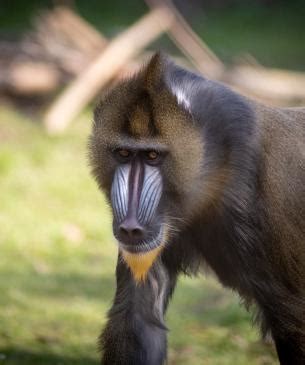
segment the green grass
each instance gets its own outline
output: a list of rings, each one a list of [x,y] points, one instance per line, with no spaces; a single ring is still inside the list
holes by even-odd
[[[86,113],[75,122],[63,137],[51,138],[46,136],[39,124],[30,120],[3,105],[0,109],[0,189],[1,193],[0,214],[0,365],[90,364],[98,365],[97,338],[105,322],[106,312],[110,305],[114,290],[114,272],[117,250],[112,237],[109,211],[89,172],[86,159],[86,143],[92,114]],[[260,341],[257,331],[251,327],[250,315],[239,306],[238,298],[222,288],[212,279],[199,278],[195,279],[181,278],[167,316],[169,329],[169,364],[186,365],[210,364],[217,365],[271,365],[276,363],[273,348]]]

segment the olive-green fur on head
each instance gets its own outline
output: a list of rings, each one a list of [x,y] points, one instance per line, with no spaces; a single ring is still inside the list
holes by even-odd
[[[185,198],[190,204],[192,200],[192,188],[196,189],[196,184],[201,170],[203,155],[203,141],[198,128],[194,122],[190,113],[178,103],[177,98],[166,84],[166,79],[167,68],[170,63],[164,56],[157,54],[151,60],[141,71],[132,78],[122,82],[109,92],[97,106],[94,115],[94,124],[90,142],[90,156],[93,173],[100,187],[109,194],[115,166],[111,153],[116,148],[123,146],[134,148],[149,146],[154,149],[166,151],[166,157],[161,167],[166,183],[166,188],[179,195],[181,199]]]

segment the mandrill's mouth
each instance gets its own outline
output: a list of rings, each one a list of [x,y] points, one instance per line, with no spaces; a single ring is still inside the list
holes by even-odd
[[[119,247],[123,258],[125,262],[130,269],[133,275],[136,282],[146,281],[145,280],[149,270],[159,255],[163,248],[167,239],[167,231],[165,228],[161,227],[157,237],[155,239],[135,245],[127,245],[119,242]]]

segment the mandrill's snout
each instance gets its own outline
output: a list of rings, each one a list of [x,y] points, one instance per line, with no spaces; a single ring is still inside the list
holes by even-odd
[[[158,167],[145,164],[136,159],[131,162],[118,166],[114,176],[111,193],[111,199],[114,217],[113,229],[123,257],[132,271],[136,279],[143,279],[161,250],[164,241],[164,230],[160,224],[158,224],[157,213],[162,193],[162,179]]]
[[[156,247],[160,228],[158,224],[157,212],[161,197],[162,191],[162,180],[160,172],[157,167],[141,163],[138,159],[129,163],[120,165],[116,170],[112,186],[111,195],[112,206],[114,215],[114,234],[118,241],[129,251],[147,251]]]
[[[140,245],[144,240],[145,242],[146,234],[146,230],[139,222],[136,218],[132,217],[126,217],[123,222],[119,225],[117,234],[119,242],[129,246],[136,246]]]

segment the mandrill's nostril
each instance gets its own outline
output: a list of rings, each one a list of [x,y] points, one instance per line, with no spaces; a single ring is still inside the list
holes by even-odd
[[[132,230],[132,236],[139,239],[143,237],[143,230],[140,228],[136,228]]]
[[[138,222],[133,220],[124,220],[119,227],[119,233],[121,237],[120,237],[123,241],[126,240],[131,241],[135,240],[138,241],[144,238],[144,229],[140,226]]]

